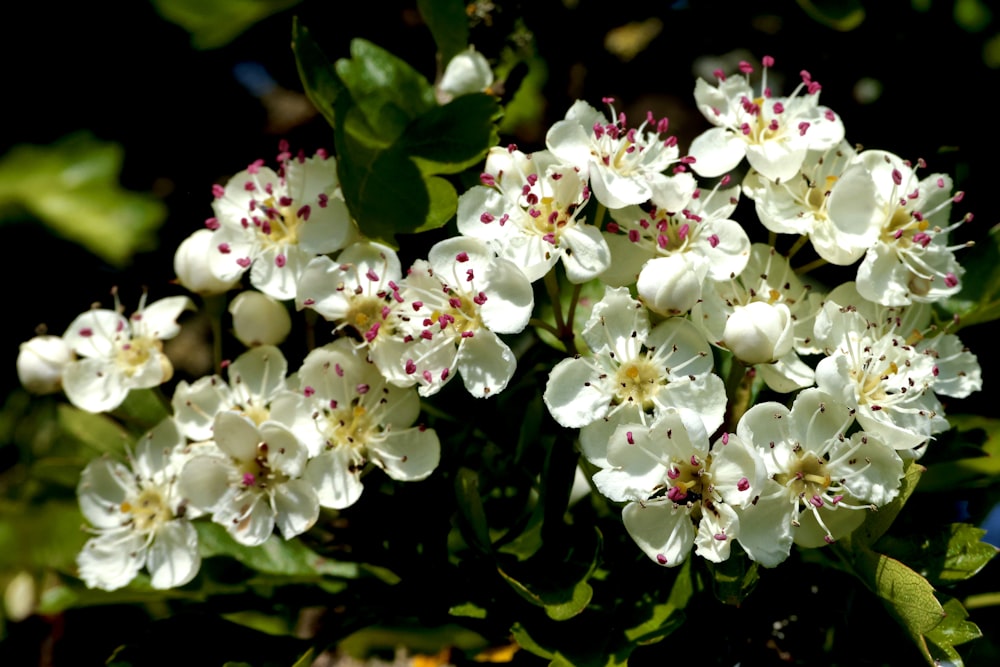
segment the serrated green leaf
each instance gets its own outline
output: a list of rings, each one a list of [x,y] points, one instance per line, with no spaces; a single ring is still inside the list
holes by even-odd
[[[225,45],[256,23],[272,15],[298,4],[302,0],[152,0],[160,16],[190,32],[193,46],[198,49],[214,49]]]
[[[61,236],[84,247],[105,261],[123,267],[137,251],[154,249],[156,243],[156,230],[166,217],[166,209],[162,202],[150,196],[121,189],[118,181],[124,153],[119,145],[101,142],[86,134],[77,134],[47,146],[18,145],[0,160],[0,206],[22,208]]]
[[[335,109],[336,99],[344,87],[337,74],[333,65],[322,50],[314,40],[306,27],[302,25],[297,18],[293,21],[292,47],[300,79],[307,97],[332,127],[336,122]]]
[[[362,39],[353,39],[350,46],[351,59],[339,59],[335,64],[336,73],[350,92],[353,102],[363,115],[373,133],[383,140],[390,143],[396,140],[412,121],[435,106],[433,89],[424,77],[407,63],[377,45]]]
[[[481,93],[475,93],[461,96],[442,106],[433,108],[416,119],[407,127],[403,138],[404,150],[416,161],[422,172],[432,174],[457,173],[483,160],[488,150],[497,144],[499,139],[495,123],[500,114],[500,107],[494,97]]]
[[[872,512],[867,515],[863,524],[852,533],[850,540],[856,547],[866,547],[871,545],[881,537],[889,528],[913,492],[926,468],[916,463],[909,461],[904,464],[904,474],[898,494],[893,501],[879,508],[877,512]]]
[[[96,414],[87,412],[68,404],[60,404],[57,408],[57,418],[60,429],[64,434],[76,442],[97,452],[118,455],[122,454],[131,440],[126,430],[119,424],[104,414]]]
[[[941,661],[948,660],[956,667],[960,667],[963,663],[961,657],[953,647],[981,637],[982,633],[979,627],[974,623],[967,621],[968,613],[958,600],[949,597],[943,605],[946,616],[942,621],[925,635],[927,646],[927,652],[932,660]]]
[[[878,544],[879,548],[907,563],[927,578],[934,585],[949,585],[968,579],[981,570],[997,553],[997,548],[981,540],[987,531],[968,524],[955,523],[946,527],[938,533],[925,536],[909,536],[905,538],[883,537]]]
[[[354,563],[340,562],[320,556],[311,550],[299,540],[285,540],[275,534],[258,547],[249,547],[236,543],[223,527],[213,523],[195,522],[195,526],[199,536],[199,546],[202,557],[227,556],[260,573],[291,577],[321,577],[356,578],[359,573],[358,565]]]
[[[469,36],[468,19],[466,12],[466,2],[462,0],[418,0],[417,5],[423,19],[430,30],[440,55],[441,62],[444,66],[457,54],[466,48]]]

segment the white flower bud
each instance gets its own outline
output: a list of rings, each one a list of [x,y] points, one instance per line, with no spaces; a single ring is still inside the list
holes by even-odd
[[[35,337],[21,345],[16,364],[20,382],[28,391],[37,394],[46,394],[61,391],[63,370],[67,364],[73,360],[74,356],[70,347],[61,337],[49,335]]]
[[[205,296],[223,293],[231,289],[238,283],[238,279],[226,281],[219,278],[210,271],[209,255],[215,248],[213,241],[213,232],[208,229],[200,229],[193,233],[178,246],[174,259],[174,269],[179,283],[184,287],[192,292]]]
[[[684,255],[677,254],[653,259],[644,265],[638,277],[637,290],[639,297],[648,308],[663,315],[676,315],[689,311],[701,297],[703,284],[707,271],[707,265],[690,263]]]
[[[770,304],[763,302],[752,302],[744,306],[736,306],[734,311],[727,320],[724,332],[723,342],[736,358],[747,364],[770,363],[791,352],[794,341],[791,313],[785,304]]]
[[[262,293],[253,290],[240,293],[230,304],[229,311],[232,315],[234,334],[247,348],[259,345],[277,345],[284,341],[291,329],[291,319],[284,305]]]
[[[450,60],[444,72],[438,87],[439,93],[442,103],[449,101],[455,97],[466,94],[485,91],[494,81],[493,73],[488,62],[484,56],[471,47],[470,49],[455,56]]]

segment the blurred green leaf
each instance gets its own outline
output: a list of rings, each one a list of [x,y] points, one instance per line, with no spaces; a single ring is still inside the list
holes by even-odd
[[[122,149],[117,144],[103,143],[86,134],[76,134],[49,146],[18,145],[0,160],[0,209],[23,209],[52,229],[57,234],[80,245],[109,263],[123,267],[137,251],[154,249],[156,243],[156,230],[166,217],[166,209],[162,202],[148,195],[125,191],[118,183],[123,157]]]
[[[957,432],[967,439],[981,431],[985,434],[985,440],[977,448],[982,450],[983,455],[937,462],[927,470],[920,483],[920,490],[932,492],[950,491],[956,488],[975,488],[988,486],[1000,482],[1000,420],[978,415],[949,415],[949,421]]]
[[[454,56],[466,48],[469,36],[468,19],[465,0],[418,0],[417,5],[424,20],[431,32],[441,58],[442,67],[446,65]]]
[[[960,292],[956,295],[943,301],[940,306],[947,314],[960,318],[956,328],[950,329],[953,334],[961,328],[990,321],[1000,318],[1000,223],[990,229],[987,238],[978,241],[974,247],[964,250],[962,256],[962,265],[965,271]]]
[[[293,35],[292,46],[298,70],[306,95],[331,126],[335,126],[335,105],[337,97],[344,87],[336,73],[333,65],[313,39],[307,28],[301,24],[296,16],[293,22]]]
[[[485,554],[491,553],[492,547],[487,520],[481,496],[479,492],[479,477],[476,471],[463,467],[458,470],[455,479],[455,488],[459,512],[458,519],[459,527],[466,542],[470,546]]]
[[[155,389],[139,389],[130,391],[121,405],[113,411],[114,416],[136,433],[142,434],[148,431],[170,416],[170,412],[162,399],[159,390]]]
[[[934,585],[942,586],[956,583],[974,576],[997,554],[997,548],[981,540],[987,531],[968,524],[955,523],[943,528],[940,532],[924,536],[907,535],[904,539],[886,535],[877,543],[880,549],[909,564]]]
[[[119,424],[104,414],[96,414],[87,412],[68,404],[59,404],[57,408],[57,418],[61,431],[76,442],[99,453],[119,455],[124,452],[126,445],[132,443],[127,431]]]
[[[75,569],[75,558],[88,536],[81,528],[83,520],[76,502],[51,500],[43,505],[30,505],[24,502],[4,501],[0,504],[0,569],[34,569],[50,568],[62,571],[71,571]]]
[[[954,7],[954,16],[956,24],[970,32],[979,32],[986,28],[990,23],[992,19],[992,13],[988,5],[980,0],[956,0]]]
[[[833,29],[841,31],[849,31],[858,27],[865,20],[865,11],[860,0],[796,0],[800,7],[814,20]]]
[[[228,556],[261,573],[289,577],[323,577],[356,578],[359,574],[358,564],[336,561],[320,556],[311,550],[300,540],[285,540],[274,534],[262,545],[255,547],[249,547],[236,543],[222,526],[213,523],[195,522],[195,526],[198,532],[201,557]]]
[[[298,4],[302,0],[152,0],[158,13],[165,19],[187,30],[191,35],[192,45],[198,49],[214,49],[225,45],[256,23],[272,15]]]

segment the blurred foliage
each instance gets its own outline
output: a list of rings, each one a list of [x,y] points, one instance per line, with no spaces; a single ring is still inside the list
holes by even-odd
[[[120,146],[102,142],[82,132],[48,146],[19,145],[0,159],[0,221],[7,222],[22,216],[22,211],[44,223],[57,234],[79,244],[109,263],[119,266],[126,265],[135,253],[155,247],[157,229],[166,217],[166,208],[161,202],[148,195],[125,191],[118,182],[124,156]]]
[[[200,49],[214,49],[225,45],[256,23],[272,15],[299,4],[302,0],[152,0],[153,5],[163,18],[180,26],[191,33],[191,42],[194,47]]]

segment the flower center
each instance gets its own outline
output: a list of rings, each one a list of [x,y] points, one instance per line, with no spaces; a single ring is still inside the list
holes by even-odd
[[[364,448],[374,435],[375,426],[367,409],[362,405],[358,404],[345,409],[339,409],[330,415],[326,434],[328,447],[342,446],[346,446],[358,449]]]
[[[257,454],[253,459],[238,461],[237,468],[243,487],[247,488],[252,487],[260,490],[264,490],[273,486],[282,484],[289,480],[284,473],[272,469],[268,460],[268,443],[260,443],[257,447]]]
[[[798,459],[791,467],[791,471],[774,474],[774,480],[787,488],[799,498],[800,502],[805,503],[813,502],[812,498],[821,498],[830,486],[832,481],[825,468],[826,460],[813,454],[800,451],[798,455]]]
[[[660,368],[647,359],[637,359],[629,362],[621,366],[615,374],[615,402],[619,404],[628,402],[636,404],[644,410],[650,410],[653,406],[653,400],[660,388],[665,382]]]
[[[689,460],[675,460],[667,472],[668,489],[666,495],[672,502],[694,502],[701,499],[711,488],[711,477],[707,472],[708,462],[692,455]]]
[[[121,502],[120,509],[123,514],[127,514],[135,529],[143,533],[155,532],[158,526],[169,521],[173,518],[173,514],[159,489],[155,488],[147,488],[132,502]]]
[[[116,363],[126,376],[131,377],[141,370],[153,356],[161,357],[160,362],[164,367],[165,372],[170,366],[169,361],[161,354],[162,342],[154,338],[136,337],[122,343],[118,348],[116,356]]]

